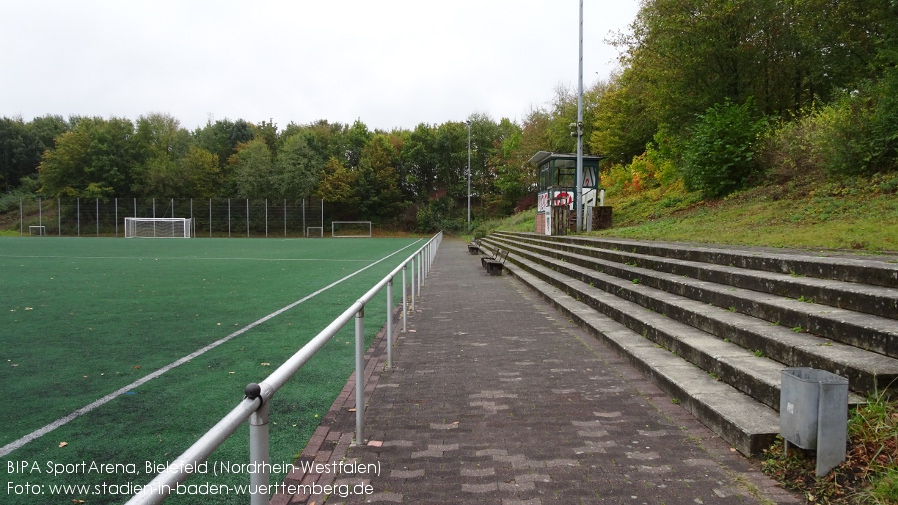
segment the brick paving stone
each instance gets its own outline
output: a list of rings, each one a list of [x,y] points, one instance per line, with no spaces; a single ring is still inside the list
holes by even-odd
[[[759,471],[757,463],[743,458],[607,347],[586,334],[510,276],[489,276],[460,240],[445,239],[413,312],[408,315],[409,332],[396,334],[393,369],[385,369],[385,340],[381,334],[372,347],[366,371],[366,437],[375,443],[348,445],[355,432],[353,376],[301,455],[308,460],[349,460],[377,466],[378,473],[331,475],[319,481],[348,486],[370,486],[364,493],[330,495],[328,504],[395,503],[431,504],[468,503],[522,504],[588,503],[711,504],[800,503],[797,497],[779,487]],[[320,504],[325,496],[273,496],[272,504]],[[306,482],[302,475],[290,475],[285,482]]]

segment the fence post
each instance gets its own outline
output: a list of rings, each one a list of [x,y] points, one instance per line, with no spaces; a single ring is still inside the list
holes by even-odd
[[[250,473],[250,485],[251,505],[267,505],[270,498],[267,493],[261,493],[263,489],[267,491],[270,482],[269,467],[269,431],[270,400],[265,402],[250,416],[249,425],[250,436],[249,463],[253,466],[255,471]]]
[[[356,398],[356,437],[354,443],[359,446],[364,444],[363,432],[364,428],[364,413],[365,407],[364,388],[365,388],[364,379],[364,306],[356,313],[355,320],[355,360],[356,368],[355,372],[356,376],[355,392]]]
[[[387,315],[386,313],[387,321],[386,325],[387,337],[387,368],[391,370],[392,366],[393,332],[392,329],[392,308],[393,298],[392,294],[393,278],[391,278],[387,283],[386,289],[387,303]]]

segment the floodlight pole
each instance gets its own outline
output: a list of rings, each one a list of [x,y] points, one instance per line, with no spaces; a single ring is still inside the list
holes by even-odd
[[[579,73],[578,112],[576,129],[577,139],[576,180],[575,188],[576,222],[576,232],[582,231],[582,187],[583,165],[583,142],[582,138],[583,134],[583,0],[579,1]]]
[[[471,224],[471,120],[466,121],[468,133],[468,152],[467,175],[467,228],[470,232]]]

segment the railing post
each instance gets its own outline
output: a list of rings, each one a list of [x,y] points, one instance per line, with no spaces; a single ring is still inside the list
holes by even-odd
[[[416,265],[415,261],[416,259],[416,255],[413,255],[411,261],[410,276],[411,274],[410,281],[411,305],[411,311],[415,311],[415,286],[416,278],[415,271]]]
[[[419,253],[419,274],[418,293],[419,297],[424,284],[425,266],[425,261],[426,263],[425,256],[423,248]]]
[[[356,313],[355,320],[355,344],[356,382],[355,386],[356,402],[356,432],[355,445],[363,445],[364,415],[365,406],[364,391],[365,386],[364,379],[364,306]]]
[[[407,333],[407,315],[408,311],[407,302],[407,288],[406,275],[408,268],[407,262],[403,267],[402,272],[402,309],[403,333]]]
[[[392,369],[393,332],[392,327],[392,311],[393,295],[392,291],[393,281],[391,277],[386,286],[387,291],[387,315],[386,313],[387,320],[386,326],[387,338],[387,368]]]
[[[250,473],[250,483],[251,505],[268,505],[270,498],[267,492],[269,485],[269,431],[270,401],[265,401],[249,418],[250,443],[250,464],[254,466],[255,472]],[[259,490],[267,490],[264,494]]]

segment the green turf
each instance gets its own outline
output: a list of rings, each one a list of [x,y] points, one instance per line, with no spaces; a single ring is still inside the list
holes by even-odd
[[[310,240],[249,239],[146,240],[51,238],[0,238],[0,383],[10,402],[0,413],[0,447],[269,314],[413,242],[409,239],[332,239]],[[177,456],[240,401],[245,384],[260,381],[421,245],[422,241],[321,294],[7,455],[0,461],[9,481],[0,492],[0,503],[60,503],[82,498],[87,503],[122,503],[122,496],[8,495],[8,483],[48,484],[146,483],[152,476],[145,473],[146,461],[163,463]],[[301,449],[353,369],[352,327],[345,329],[273,398],[272,462],[290,462]],[[15,459],[36,462],[43,470],[48,461],[64,463],[136,463],[138,475],[15,473],[8,464]],[[245,426],[212,457],[238,464],[247,462],[247,431]],[[365,315],[366,339],[370,342],[385,320],[385,298],[381,292]],[[212,479],[197,476],[198,482],[247,483],[246,474]],[[174,503],[210,503],[207,495],[175,498]],[[215,503],[245,503],[246,497],[218,498]]]

